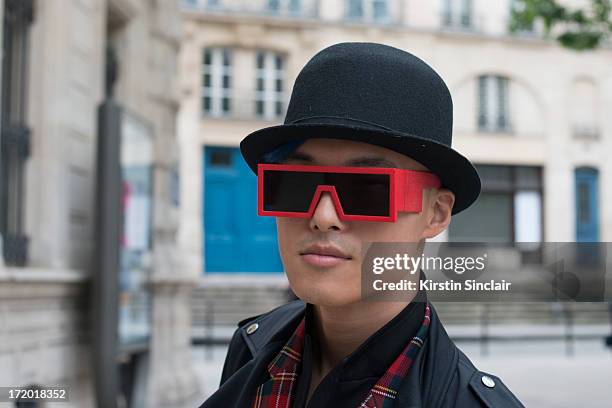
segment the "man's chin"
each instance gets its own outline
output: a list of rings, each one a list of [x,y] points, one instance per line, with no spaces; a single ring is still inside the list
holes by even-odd
[[[292,289],[296,296],[305,302],[319,306],[330,307],[337,307],[346,306],[361,301],[360,292],[350,291],[347,288],[340,285],[330,285],[323,287],[308,284],[304,285],[298,285]]]

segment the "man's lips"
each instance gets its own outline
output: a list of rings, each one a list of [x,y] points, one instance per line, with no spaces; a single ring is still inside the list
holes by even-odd
[[[314,245],[299,253],[302,259],[308,264],[319,267],[332,267],[352,259],[352,257],[334,246],[326,245]]]
[[[333,245],[327,244],[315,244],[308,247],[304,250],[300,252],[300,255],[313,254],[327,256],[331,256],[335,257],[348,259],[352,258],[351,256],[337,247]]]
[[[300,255],[304,261],[309,264],[313,266],[320,267],[332,267],[348,261],[351,259],[347,258],[343,258],[334,256],[327,255],[306,254]]]

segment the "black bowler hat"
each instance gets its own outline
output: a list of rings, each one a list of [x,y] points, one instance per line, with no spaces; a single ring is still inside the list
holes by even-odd
[[[284,124],[260,129],[246,136],[240,144],[241,153],[251,169],[256,173],[261,156],[288,142],[313,138],[347,139],[382,146],[406,155],[421,163],[441,178],[442,185],[455,193],[454,215],[474,203],[480,192],[481,182],[477,172],[469,160],[451,148],[453,111],[451,95],[444,81],[429,65],[414,55],[393,47],[375,43],[339,43],[319,51],[300,72],[294,85]]]

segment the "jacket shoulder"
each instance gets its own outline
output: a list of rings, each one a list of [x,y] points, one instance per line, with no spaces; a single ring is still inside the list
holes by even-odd
[[[272,341],[282,339],[286,340],[294,329],[299,319],[303,316],[305,309],[305,303],[299,299],[282,305],[270,311],[241,321],[238,330],[250,351],[254,355],[267,344]]]
[[[520,400],[514,395],[499,377],[493,374],[479,370],[472,363],[461,351],[458,363],[458,369],[460,373],[459,377],[463,383],[460,386],[469,388],[469,394],[475,397],[480,406],[490,408],[515,408],[524,407]]]
[[[305,309],[305,303],[299,299],[279,306],[269,312],[248,317],[239,321],[236,329],[231,338],[222,373],[221,380],[221,385],[234,373],[255,356],[264,346],[272,341],[286,339],[295,327],[294,323],[302,316]]]

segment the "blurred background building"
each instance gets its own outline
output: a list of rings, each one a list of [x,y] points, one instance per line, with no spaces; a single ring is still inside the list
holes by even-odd
[[[98,117],[98,108],[112,99],[120,112],[122,195],[124,226],[118,282],[118,317],[115,329],[118,356],[107,355],[121,373],[119,406],[175,407],[198,393],[198,382],[191,367],[189,298],[195,275],[185,266],[175,239],[178,226],[178,154],[175,119],[178,109],[177,58],[181,37],[181,19],[177,2],[154,0],[5,0],[0,2],[3,18],[1,171],[0,178],[0,236],[3,249],[0,270],[0,386],[68,386],[70,407],[93,407],[100,391],[93,384],[100,375],[93,335],[97,323],[93,317],[92,257],[97,243],[94,232],[96,185],[96,149],[104,119]]]
[[[341,41],[370,41],[388,44],[412,52],[433,66],[447,82],[454,100],[454,146],[476,164],[483,180],[483,193],[471,208],[453,218],[449,230],[436,240],[505,243],[513,247],[509,269],[539,258],[542,242],[605,241],[612,240],[612,211],[604,204],[612,199],[612,164],[608,157],[612,147],[612,89],[612,49],[608,43],[596,51],[579,53],[562,48],[554,40],[545,38],[539,24],[514,33],[509,28],[514,1],[456,0],[253,0],[183,0],[184,33],[179,62],[181,101],[179,117],[183,206],[178,234],[201,278],[193,299],[194,334],[197,344],[213,345],[228,338],[239,319],[264,312],[288,299],[288,286],[278,254],[275,219],[256,215],[256,179],[243,160],[238,149],[240,140],[254,130],[282,122],[295,78],[303,66],[319,50]],[[568,407],[577,401],[563,391],[576,383],[571,374],[561,378],[554,373],[586,369],[595,376],[581,389],[595,401],[607,401],[605,388],[597,385],[606,363],[602,338],[610,332],[609,313],[604,303],[557,304],[553,303],[510,304],[438,303],[437,308],[451,335],[481,367],[501,374],[529,406]],[[224,350],[207,354],[202,371],[206,396],[216,388]],[[524,380],[526,369],[542,380],[541,387]],[[585,360],[562,359],[579,350],[588,354]],[[500,356],[535,355],[539,359],[502,359]],[[569,0],[563,3],[584,6],[585,2]]]
[[[219,319],[233,319],[224,303],[242,304],[245,313],[266,309],[282,292],[284,278],[277,249],[275,219],[256,215],[255,178],[240,156],[238,142],[252,130],[282,122],[294,80],[302,66],[320,49],[340,41],[369,41],[385,43],[412,52],[432,65],[447,82],[454,100],[454,146],[476,164],[483,180],[483,193],[473,207],[455,217],[441,240],[506,243],[529,242],[609,241],[612,237],[612,213],[602,204],[612,200],[612,162],[607,158],[612,148],[612,121],[606,113],[612,111],[612,49],[607,45],[596,52],[578,53],[562,48],[552,40],[544,39],[539,26],[512,34],[509,29],[514,1],[454,0],[328,0],[259,0],[255,1],[191,0],[183,1],[184,40],[179,63],[182,97],[179,121],[182,154],[184,216],[181,236],[202,259],[197,265],[203,277],[200,297],[194,298],[199,311],[207,306],[200,298],[213,299]],[[263,288],[264,297],[251,296],[246,304],[239,289],[254,286]],[[229,285],[237,295],[233,298],[218,288]]]

